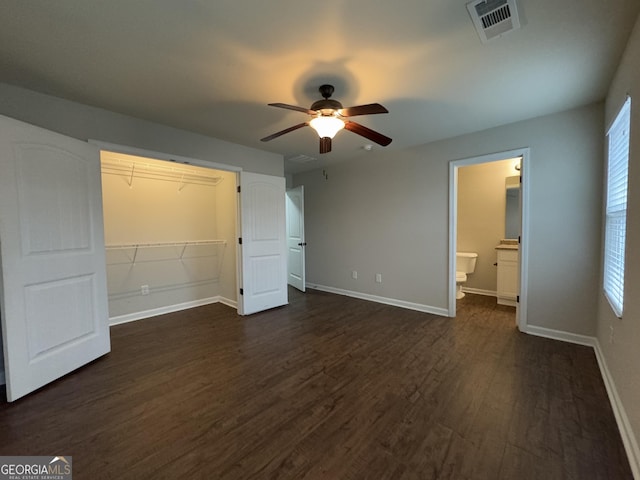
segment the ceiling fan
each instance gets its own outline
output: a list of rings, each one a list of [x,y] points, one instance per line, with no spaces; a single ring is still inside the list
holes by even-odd
[[[314,117],[310,120],[293,126],[261,139],[261,141],[266,142],[303,127],[310,126],[317,132],[320,138],[320,154],[331,152],[331,141],[338,131],[344,128],[383,146],[389,145],[392,139],[358,123],[345,119],[352,116],[388,113],[386,107],[376,103],[344,108],[341,103],[330,98],[334,91],[334,86],[326,84],[319,87],[319,91],[323,98],[315,102],[308,108],[280,103],[270,103],[269,106],[298,111]]]

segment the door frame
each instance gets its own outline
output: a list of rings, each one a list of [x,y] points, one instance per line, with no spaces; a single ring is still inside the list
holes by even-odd
[[[530,167],[531,155],[529,146],[512,150],[488,154],[457,160],[449,161],[449,249],[448,268],[449,272],[448,293],[448,317],[456,317],[456,281],[457,221],[458,171],[460,167],[503,160],[512,158],[521,157],[521,169],[520,173],[521,179],[521,226],[519,252],[519,301],[516,307],[516,323],[520,331],[526,331],[527,325],[528,262],[529,242],[529,213]]]
[[[244,170],[240,167],[178,155],[175,155],[156,151],[101,141],[89,138],[88,143],[95,145],[101,150],[106,150],[114,152],[170,162],[201,167],[218,170],[222,170],[235,173],[236,185],[236,190],[240,185],[240,173]],[[239,297],[240,288],[243,286],[242,253],[240,249],[236,247],[236,295],[238,295],[236,303],[236,310],[242,315],[242,303]],[[240,199],[236,198],[237,206],[235,238],[239,238],[241,214],[240,207]]]

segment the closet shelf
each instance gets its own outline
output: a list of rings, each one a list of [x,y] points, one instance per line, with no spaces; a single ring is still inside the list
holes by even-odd
[[[118,244],[106,245],[105,247],[107,251],[121,250],[133,250],[133,254],[130,263],[135,264],[140,249],[155,248],[161,248],[174,247],[180,250],[179,252],[178,259],[182,260],[188,247],[215,245],[226,246],[227,242],[226,240],[202,240],[200,241],[165,242],[129,244]]]
[[[224,179],[219,176],[207,175],[202,168],[203,174],[183,167],[175,166],[168,167],[136,161],[129,161],[118,159],[111,159],[107,158],[102,160],[101,165],[101,170],[103,174],[124,176],[130,188],[133,184],[133,178],[141,178],[155,180],[176,182],[180,184],[179,191],[189,184],[208,186],[216,186]]]

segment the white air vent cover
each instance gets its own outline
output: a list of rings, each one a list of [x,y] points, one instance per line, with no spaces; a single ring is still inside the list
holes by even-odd
[[[520,23],[517,10],[516,0],[476,0],[467,4],[467,8],[482,42],[485,43],[490,40],[506,33],[520,28]]]

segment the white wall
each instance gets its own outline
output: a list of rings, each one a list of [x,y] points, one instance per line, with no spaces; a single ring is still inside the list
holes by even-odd
[[[210,137],[181,130],[97,108],[0,83],[0,114],[13,118],[82,140],[95,140],[198,159],[238,167],[251,172],[277,176],[284,176],[284,161],[281,155],[242,146]]]
[[[377,150],[328,169],[328,180],[317,170],[294,175],[294,185],[305,185],[305,222],[307,241],[307,277],[309,283],[401,300],[446,310],[448,306],[448,161],[530,147],[530,219],[528,324],[585,335],[595,334],[598,280],[600,247],[603,104],[594,105],[400,151]],[[383,284],[374,283],[375,273],[383,273]],[[351,269],[360,272],[357,280],[351,279]]]
[[[497,269],[494,263],[498,260],[495,248],[505,236],[506,202],[506,193],[505,178],[519,173],[513,168],[515,160],[503,160],[460,167],[458,173],[457,251],[476,252],[478,256],[475,272],[469,276],[464,286],[495,294],[497,289]]]
[[[640,456],[637,448],[640,432],[640,263],[640,57],[640,17],[636,24],[617,72],[606,99],[606,118],[605,125],[610,125],[626,98],[627,93],[632,97],[628,198],[624,308],[623,319],[616,318],[603,294],[601,285],[597,297],[599,301],[597,333],[599,344],[623,407],[628,417],[630,433],[636,444],[635,458],[631,458],[636,466],[640,466]],[[610,328],[613,327],[613,343],[610,343]],[[606,133],[604,129],[599,133],[602,137]],[[604,167],[600,177],[605,178]]]

